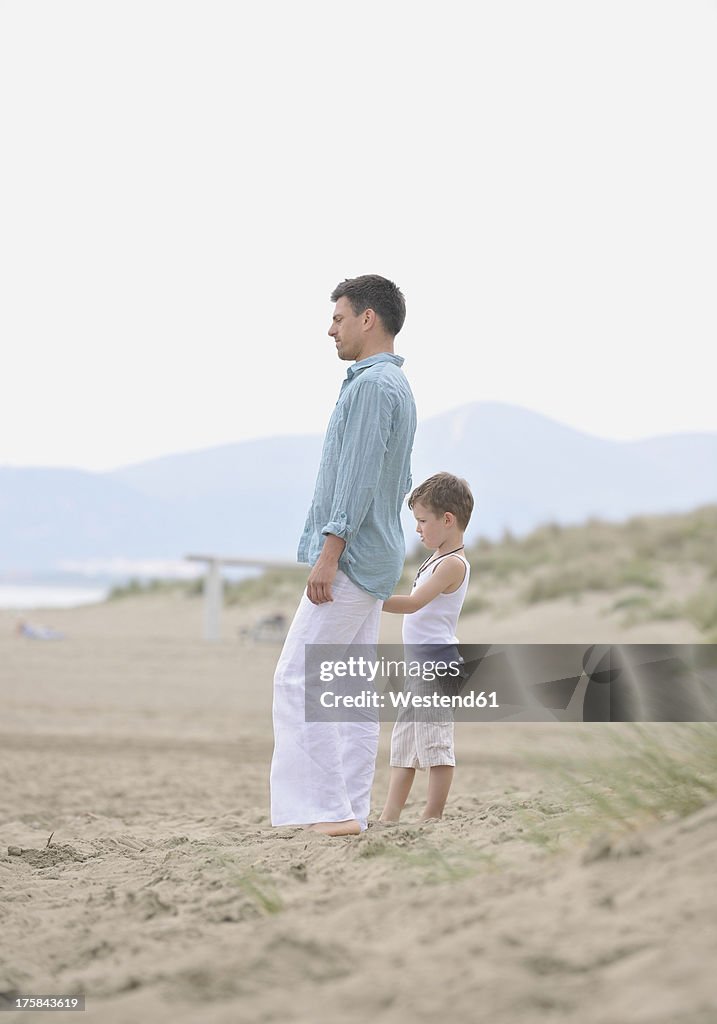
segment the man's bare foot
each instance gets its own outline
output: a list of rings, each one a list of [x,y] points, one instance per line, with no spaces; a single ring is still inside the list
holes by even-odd
[[[309,830],[316,831],[331,836],[338,836],[359,834],[361,830],[358,820],[347,820],[339,822],[321,822],[315,823],[309,826]]]

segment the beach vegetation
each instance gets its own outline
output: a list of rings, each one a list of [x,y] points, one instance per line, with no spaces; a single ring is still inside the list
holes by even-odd
[[[306,566],[297,565],[297,568],[269,569],[258,575],[236,582],[224,582],[224,599],[228,606],[237,605],[244,606],[268,600],[283,602],[298,603],[306,583],[308,571]]]
[[[475,614],[490,609],[492,606],[491,602],[487,600],[479,594],[474,593],[466,596],[462,608],[462,615]]]
[[[270,879],[262,877],[254,870],[250,869],[236,876],[234,880],[235,884],[264,912],[271,915],[278,913],[283,909],[283,903]]]
[[[685,609],[686,617],[700,629],[707,634],[711,642],[717,643],[717,583],[711,583],[702,587],[693,594],[685,603]]]
[[[608,742],[608,754],[604,749],[598,757],[588,755],[566,763],[564,759],[550,758],[530,759],[535,768],[547,773],[555,781],[556,793],[570,810],[563,814],[547,817],[530,807],[522,810],[523,838],[548,850],[557,850],[597,832],[620,833],[632,832],[658,821],[684,817],[717,800],[717,724],[711,723],[624,723],[607,725],[602,738]]]
[[[223,885],[239,889],[246,898],[262,912],[271,915],[278,913],[284,909],[283,901],[277,891],[273,879],[266,873],[260,871],[253,867],[245,867],[230,854],[218,854],[211,858],[210,863],[214,866],[218,866],[221,870],[218,879]]]
[[[590,593],[615,595],[605,611],[623,613],[622,626],[640,622],[681,619],[691,622],[713,643],[717,634],[717,505],[709,505],[681,514],[633,517],[623,522],[609,522],[594,518],[577,525],[544,524],[521,538],[507,530],[500,541],[481,537],[465,551],[473,569],[464,609],[480,610],[481,606],[471,604],[476,598],[499,594],[509,582],[515,591],[510,600],[524,606],[567,599],[576,603]],[[680,579],[680,595],[672,594],[672,581]],[[501,600],[492,599],[493,608],[498,608]]]
[[[588,594],[610,594],[604,613],[619,614],[622,627],[653,621],[685,620],[702,632],[707,642],[717,642],[717,504],[678,514],[634,517],[620,523],[593,518],[579,525],[544,524],[521,537],[507,529],[499,540],[480,537],[465,550],[472,567],[471,580],[464,604],[464,615],[489,610],[500,617],[507,600],[511,608],[567,599],[577,604]],[[239,581],[223,580],[225,605],[247,607],[269,601],[287,607],[297,603],[306,584],[307,566],[270,569]],[[190,581],[132,579],[111,589],[109,600],[150,594],[181,593],[190,598],[203,594],[204,580],[199,578]],[[416,569],[427,553],[421,548],[411,547],[396,593],[410,593]],[[675,578],[680,580],[679,594],[672,591]]]
[[[481,871],[497,869],[495,853],[455,839],[442,849],[435,845],[419,826],[399,826],[384,830],[378,835],[368,835],[357,850],[362,858],[388,858],[402,869],[410,869],[415,872],[422,883],[433,884],[458,881],[473,876]]]
[[[125,583],[117,585],[111,588],[107,596],[108,602],[130,597],[174,593],[178,593],[191,595],[196,589],[197,583],[201,584],[201,580],[195,580],[191,581],[171,579],[148,579],[132,578]]]

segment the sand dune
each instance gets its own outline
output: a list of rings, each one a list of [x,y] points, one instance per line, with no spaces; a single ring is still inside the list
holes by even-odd
[[[717,805],[708,806],[688,817],[659,821],[630,833],[574,833],[571,797],[537,759],[556,755],[579,778],[585,751],[608,764],[615,750],[607,740],[621,726],[536,724],[460,725],[457,732],[458,772],[447,815],[439,824],[417,825],[423,778],[400,826],[339,839],[268,826],[271,682],[276,646],[239,644],[235,632],[261,609],[227,609],[223,642],[201,643],[199,603],[168,594],[39,616],[67,633],[60,643],[36,643],[12,635],[13,616],[0,615],[0,654],[3,718],[0,728],[0,895],[2,946],[0,992],[86,993],[88,1011],[69,1017],[118,1024],[122,1022],[377,1021],[393,1024],[450,1014],[458,1019],[527,1024],[578,1020],[587,1024],[713,1024],[717,1010],[711,967],[717,953],[713,875],[717,846]],[[378,808],[387,786],[388,727],[384,726],[375,791]],[[558,824],[559,843],[550,849],[535,841],[535,826]],[[675,623],[660,623],[664,642],[676,642]],[[513,625],[500,639],[534,640]],[[397,619],[386,623],[384,639],[394,639]],[[478,615],[465,622],[470,631],[484,624]],[[9,1012],[7,1022],[34,1016]]]

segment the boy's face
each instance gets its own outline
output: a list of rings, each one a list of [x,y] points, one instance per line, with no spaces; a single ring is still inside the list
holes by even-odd
[[[417,501],[413,507],[413,513],[416,520],[416,531],[426,547],[433,550],[439,547],[446,537],[448,533],[454,517],[449,513],[439,514],[434,512]]]

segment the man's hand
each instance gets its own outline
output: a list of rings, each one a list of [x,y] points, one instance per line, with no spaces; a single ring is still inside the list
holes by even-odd
[[[322,563],[321,557],[313,567],[307,582],[306,594],[310,601],[316,605],[333,601],[332,587],[338,568],[338,563]]]
[[[316,605],[333,601],[332,587],[338,568],[338,559],[345,546],[345,541],[331,534],[327,534],[320,556],[312,569],[307,582],[306,594],[309,600]]]

